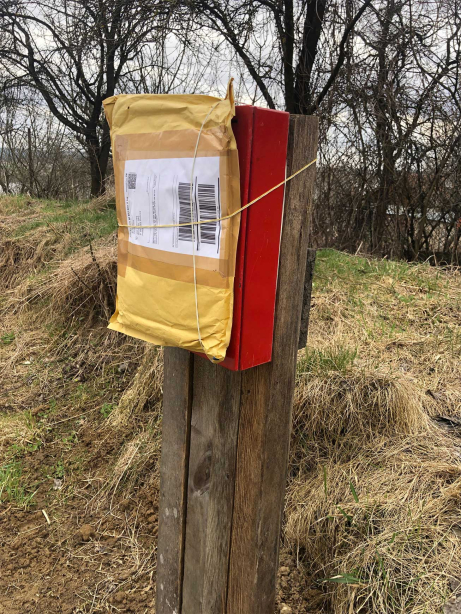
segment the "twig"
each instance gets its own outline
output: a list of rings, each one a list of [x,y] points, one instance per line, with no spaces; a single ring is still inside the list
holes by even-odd
[[[93,250],[93,246],[90,240],[89,245],[90,253],[99,273],[106,290],[114,302],[114,296],[113,292],[112,287],[108,279],[107,274],[103,272],[98,261],[97,260]]]
[[[83,279],[81,279],[81,278],[73,268],[74,267],[70,267],[72,271],[78,280],[83,285],[90,291],[93,296],[95,296],[93,291]]]
[[[48,227],[54,232],[56,236],[60,237],[64,237],[64,233],[58,232],[53,225],[49,222],[45,222]]]
[[[75,416],[72,416],[68,418],[55,422],[47,426],[50,428],[67,421],[75,419],[100,409],[100,407],[96,407],[92,409]]]

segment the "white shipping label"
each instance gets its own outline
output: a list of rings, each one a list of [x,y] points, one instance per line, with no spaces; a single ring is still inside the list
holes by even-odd
[[[129,242],[138,245],[175,253],[192,255],[192,240],[194,241],[196,255],[218,258],[221,238],[221,223],[213,221],[221,216],[219,169],[219,157],[200,157],[195,160],[194,177],[191,178],[193,158],[185,158],[129,160],[125,162],[125,202],[128,225],[136,226],[190,223],[192,214],[194,220],[206,222],[200,225],[169,228],[129,228]]]

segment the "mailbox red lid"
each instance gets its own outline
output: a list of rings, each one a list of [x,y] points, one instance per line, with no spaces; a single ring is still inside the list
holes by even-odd
[[[277,280],[284,197],[284,187],[282,186],[242,212],[238,245],[234,289],[234,304],[231,340],[226,357],[221,366],[233,370],[243,370],[271,361]],[[239,156],[242,206],[284,180],[285,176],[289,121],[289,113],[250,106],[237,106],[233,125]]]

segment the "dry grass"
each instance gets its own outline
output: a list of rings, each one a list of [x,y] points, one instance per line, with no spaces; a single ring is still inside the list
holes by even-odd
[[[109,475],[103,489],[105,497],[98,497],[98,504],[110,502],[110,509],[112,509],[116,495],[123,491],[123,497],[128,497],[133,494],[134,488],[139,481],[140,476],[147,471],[148,478],[144,483],[149,485],[154,492],[158,492],[159,486],[159,474],[158,469],[161,445],[158,420],[152,420],[147,426],[146,430],[135,436],[122,447],[116,463]]]
[[[434,403],[412,380],[395,374],[391,375],[379,372],[370,372],[353,368],[345,372],[330,372],[327,378],[307,373],[299,376],[295,396],[294,430],[307,431],[316,441],[335,442],[355,438],[363,442],[372,440],[378,435],[392,436],[399,435],[411,435],[431,429],[426,408],[433,407]]]
[[[116,248],[114,238],[115,212],[104,208],[107,203],[95,201],[75,208],[56,203],[25,203],[17,199],[0,199],[0,210],[4,216],[0,230],[0,248],[9,241],[17,244],[16,263],[8,262],[1,272],[0,322],[0,514],[10,515],[9,533],[0,537],[10,542],[21,529],[22,516],[10,516],[13,509],[34,518],[44,508],[51,517],[53,536],[48,537],[46,555],[39,550],[34,559],[41,568],[51,560],[70,569],[62,599],[73,601],[72,610],[90,612],[120,610],[117,594],[126,591],[127,600],[150,605],[154,596],[155,530],[152,520],[157,508],[162,356],[158,350],[146,351],[146,344],[107,330],[107,320],[114,308]],[[31,259],[36,243],[30,245],[39,235],[47,237],[50,224],[64,233],[57,234],[52,253],[32,267]],[[96,527],[98,542],[74,543],[74,533],[84,521]],[[17,588],[11,595],[25,611],[29,608],[20,604],[26,589]],[[33,581],[43,587],[47,579],[37,578],[29,568]],[[104,574],[100,575],[98,558],[106,563]],[[56,611],[48,603],[43,611]],[[8,275],[9,290],[2,283]],[[10,277],[16,266],[16,278]]]
[[[326,448],[318,458],[315,468],[290,485],[288,501],[287,539],[295,543],[311,577],[322,585],[325,591],[325,604],[338,614],[353,612],[432,613],[440,612],[450,593],[450,578],[458,577],[461,566],[461,550],[459,540],[459,507],[461,492],[461,465],[452,443],[441,435],[429,438],[424,434],[390,441],[388,437],[377,437],[374,442],[356,449],[356,455],[347,462],[334,455],[331,459]]]
[[[28,279],[33,279],[35,275],[49,266],[65,258],[78,249],[112,233],[116,226],[114,213],[108,207],[112,203],[113,195],[108,195],[93,200],[88,203],[62,203],[51,201],[35,201],[22,197],[3,197],[0,201],[0,211],[2,218],[0,225],[0,288],[4,290],[14,287]]]
[[[127,425],[134,415],[139,415],[144,409],[148,403],[153,413],[160,415],[162,400],[163,370],[163,352],[159,351],[155,348],[147,346],[143,357],[139,365],[131,386],[125,391],[120,400],[116,409],[109,417],[109,424],[114,428],[122,428]]]
[[[318,258],[314,286],[314,303],[309,334],[308,357],[314,351],[324,356],[333,355],[333,361],[347,352],[354,354],[353,367],[374,372],[378,370],[384,373],[404,375],[422,391],[430,390],[444,406],[444,413],[461,414],[461,382],[459,376],[461,365],[461,271],[455,268],[442,270],[423,264],[412,264],[355,257],[325,249]]]
[[[461,415],[461,328],[456,313],[460,313],[461,285],[458,270],[440,272],[427,266],[369,260],[323,251],[318,262],[308,349],[300,355],[295,401],[290,480],[286,512],[285,543],[295,551],[312,584],[324,590],[323,611],[339,614],[366,613],[440,614],[451,593],[452,579],[459,578],[461,566],[460,520],[461,490],[461,446],[455,435],[441,430],[431,416]]]
[[[83,248],[69,258],[60,263],[58,267],[32,288],[24,303],[36,303],[40,301],[45,305],[45,310],[59,318],[65,317],[69,320],[73,320],[77,317],[81,319],[85,316],[86,320],[102,319],[106,322],[112,314],[114,309],[116,288],[116,248],[113,237],[94,248],[91,246]]]
[[[56,229],[52,230],[46,227],[41,227],[27,232],[23,237],[7,238],[1,242],[0,261],[0,280],[3,288],[11,288],[22,278],[32,275],[50,263],[54,257],[67,251],[71,242],[71,236],[65,232],[58,234]]]
[[[12,446],[25,446],[33,441],[35,429],[33,425],[29,414],[0,414],[0,457],[7,458],[11,453]]]
[[[159,465],[161,445],[161,419],[163,372],[163,352],[157,348],[146,345],[144,354],[139,361],[139,365],[130,385],[122,394],[118,403],[101,430],[101,438],[106,437],[112,433],[115,438],[122,434],[128,438],[121,448],[115,465],[109,469],[102,488],[103,496],[98,497],[97,505],[109,503],[111,509],[118,493],[122,492],[125,498],[133,495],[135,488],[141,477],[152,493],[159,493]]]

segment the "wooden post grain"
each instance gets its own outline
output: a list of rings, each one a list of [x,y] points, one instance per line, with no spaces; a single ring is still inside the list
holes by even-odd
[[[272,614],[274,610],[276,577],[287,468],[298,342],[304,289],[305,267],[308,246],[309,222],[315,171],[313,167],[287,184],[280,255],[272,362],[242,373],[242,395],[232,542],[230,565],[227,614]],[[288,145],[287,172],[288,176],[317,155],[317,118],[292,115]],[[254,486],[248,489],[249,480]]]
[[[161,488],[159,506],[159,522],[157,568],[157,612],[168,612],[177,614],[181,611],[186,512],[189,461],[193,366],[193,356],[190,352],[177,348],[166,348],[164,352],[164,371],[162,437],[163,444],[162,449],[160,479]]]
[[[236,459],[236,446],[239,414],[241,373],[228,371],[197,356],[194,371],[194,395],[192,408],[190,453],[183,591],[183,612],[217,614],[224,612],[226,602],[228,566],[231,537]]]
[[[315,170],[312,166],[287,184],[280,256],[272,362],[239,373],[231,372],[193,355],[188,361],[181,350],[165,350],[164,406],[157,586],[157,614],[274,614],[276,576],[286,480],[298,343],[305,290],[306,262]],[[286,172],[291,174],[317,155],[318,123],[315,117],[291,116]]]

